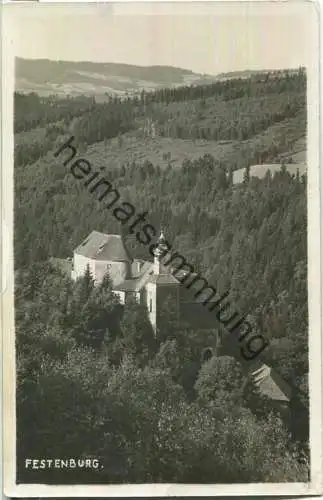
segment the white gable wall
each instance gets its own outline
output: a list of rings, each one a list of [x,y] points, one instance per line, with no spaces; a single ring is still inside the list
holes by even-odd
[[[157,313],[156,292],[156,285],[153,283],[147,283],[146,286],[146,296],[148,313],[149,319],[155,331],[156,331],[157,317]]]
[[[84,275],[88,264],[94,280],[96,284],[100,283],[103,279],[106,273],[108,272],[114,285],[116,286],[125,280],[127,276],[127,270],[128,265],[124,262],[104,261],[95,260],[76,253],[74,252],[73,260],[73,264],[72,279],[76,279]]]
[[[73,264],[72,279],[76,279],[80,277],[84,276],[87,266],[89,265],[90,270],[93,277],[94,277],[95,273],[95,262],[91,259],[82,255],[78,254],[74,252],[73,260]]]
[[[96,283],[100,283],[103,279],[106,273],[109,272],[109,274],[112,280],[111,271],[111,263],[108,261],[94,261],[94,272],[93,276],[95,280]]]
[[[128,266],[126,262],[110,261],[102,261],[94,260],[94,271],[93,275],[96,282],[100,283],[103,279],[104,275],[108,272],[114,286],[115,286],[121,283],[128,277],[127,274]]]

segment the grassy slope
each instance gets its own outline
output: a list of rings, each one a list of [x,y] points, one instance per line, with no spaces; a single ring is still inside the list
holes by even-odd
[[[234,169],[247,166],[242,158],[252,157],[252,152],[264,150],[274,144],[278,147],[279,154],[285,154],[285,160],[289,159],[291,155],[299,151],[304,157],[305,144],[295,144],[304,137],[305,123],[306,119],[304,109],[300,110],[296,116],[274,124],[245,140],[195,140],[190,138],[184,139],[175,138],[174,133],[169,133],[168,128],[173,129],[178,125],[187,129],[197,127],[201,129],[216,128],[225,129],[233,123],[239,123],[243,124],[254,120],[256,130],[262,130],[256,124],[258,119],[269,115],[273,112],[280,112],[290,99],[289,91],[278,94],[269,94],[261,96],[245,97],[228,101],[224,101],[215,95],[204,100],[199,99],[195,100],[151,104],[147,106],[146,117],[152,118],[158,128],[160,123],[166,124],[164,130],[166,137],[157,136],[153,139],[144,137],[143,130],[145,119],[139,116],[136,121],[137,130],[133,133],[123,135],[121,148],[118,139],[109,140],[105,146],[102,142],[89,146],[86,152],[87,158],[95,164],[117,166],[135,161],[142,164],[146,160],[164,167],[168,165],[169,160],[162,157],[169,152],[172,166],[180,166],[185,158],[190,159],[195,159],[207,154],[213,155],[216,159],[231,162]],[[304,95],[300,91],[299,96],[299,102],[304,101]],[[294,99],[298,94],[293,94]]]
[[[85,153],[80,152],[80,156],[86,157],[94,166],[119,167],[124,164],[135,162],[142,163],[147,160],[163,168],[170,163],[174,166],[180,167],[185,159],[196,159],[206,154],[210,154],[219,160],[225,160],[235,162],[242,151],[251,151],[275,142],[284,135],[288,138],[287,143],[292,142],[291,147],[287,144],[280,156],[287,161],[289,157],[294,163],[304,163],[306,159],[306,137],[298,138],[297,119],[293,119],[271,126],[265,131],[245,141],[216,141],[181,139],[165,137],[148,138],[143,136],[140,131],[124,134],[122,138],[122,143],[121,147],[117,138],[109,139],[106,144],[102,141],[88,147]],[[41,142],[45,139],[46,129],[42,127],[25,132],[15,134],[15,144],[27,144],[34,141]],[[166,159],[163,155],[170,153],[170,160]]]
[[[95,165],[117,167],[131,162],[142,163],[146,160],[165,168],[170,162],[173,166],[180,166],[185,159],[195,159],[209,153],[219,161],[227,161],[235,170],[247,166],[256,153],[267,150],[271,145],[276,145],[280,156],[286,161],[304,162],[306,149],[305,133],[306,125],[305,111],[302,107],[297,115],[274,124],[246,140],[201,140],[173,138],[175,133],[170,133],[173,137],[164,137],[158,136],[154,139],[145,137],[143,133],[144,119],[140,114],[136,120],[136,131],[122,135],[121,141],[116,138],[109,140],[105,144],[101,142],[90,145],[85,152],[80,152],[80,156],[84,156]],[[183,125],[187,131],[191,126],[201,129],[222,127],[224,131],[233,123],[243,124],[254,120],[256,125],[257,120],[275,111],[279,112],[290,98],[288,91],[278,94],[268,94],[260,96],[247,97],[224,101],[216,95],[203,100],[196,100],[151,104],[147,106],[146,117],[152,118],[155,123],[167,123],[164,132],[168,136],[167,127],[173,128],[177,125]],[[16,134],[15,144],[38,142],[44,141],[46,131],[44,126],[36,129]],[[79,118],[75,118],[68,128],[71,132]],[[298,98],[301,103],[305,98],[301,91]],[[160,68],[154,68],[157,75],[161,72]],[[278,161],[278,158],[271,158],[270,162]],[[262,130],[261,127],[255,126],[255,130]],[[129,71],[128,67],[121,69]],[[132,71],[138,71],[135,66]]]
[[[142,137],[139,132],[135,134],[125,134],[122,138],[121,148],[117,138],[109,140],[106,145],[102,142],[89,146],[84,156],[94,165],[115,167],[134,161],[142,163],[146,160],[165,168],[170,161],[163,158],[164,153],[171,153],[171,165],[180,167],[185,158],[190,159],[195,159],[209,153],[219,160],[235,160],[242,150],[253,150],[259,146],[273,143],[284,134],[288,135],[288,140],[294,143],[290,146],[286,145],[284,158],[292,157],[296,161],[304,161],[306,149],[305,140],[298,137],[295,119],[274,125],[251,139],[244,141],[226,141],[186,140],[162,137],[150,138]],[[293,153],[299,155],[294,157]]]

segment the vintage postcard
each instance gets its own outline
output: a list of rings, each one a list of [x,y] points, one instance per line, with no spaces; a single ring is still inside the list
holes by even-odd
[[[321,285],[319,135],[319,17],[317,4],[310,2],[240,2],[22,3],[2,7],[2,285],[4,438],[5,494],[10,497],[120,497],[288,495],[318,494],[322,491],[321,392]]]

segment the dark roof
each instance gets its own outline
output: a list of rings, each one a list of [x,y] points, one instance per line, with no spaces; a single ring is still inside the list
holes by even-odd
[[[114,286],[114,291],[136,291],[136,285],[138,284],[138,280],[134,278],[133,279],[129,279],[125,280],[121,283],[115,287]]]
[[[140,291],[146,283],[150,274],[149,271],[153,265],[151,262],[147,261],[140,260],[141,266],[139,273],[139,275],[137,270],[137,275],[133,275],[133,277],[124,281],[114,288],[116,292],[117,291]],[[136,266],[139,260],[133,262],[132,268],[134,272],[136,270]]]
[[[153,263],[148,261],[146,261],[145,264],[142,269],[142,272],[138,278],[138,283],[137,287],[139,291],[140,290],[145,286],[148,281],[149,277],[153,274]]]
[[[141,278],[145,273],[153,264],[152,262],[146,261],[139,259],[134,259],[132,263],[132,276],[134,277]],[[138,269],[138,264],[139,262],[141,266],[139,272]]]
[[[83,256],[97,260],[124,261],[132,261],[132,259],[128,252],[120,235],[99,233],[98,231],[92,231],[92,233],[76,248],[74,252]]]
[[[153,263],[148,261],[143,261],[142,267],[140,271],[140,275],[124,281],[114,288],[115,291],[140,291],[148,283],[154,283],[159,285],[180,284],[170,273],[165,272],[156,276],[153,272]]]
[[[179,285],[180,284],[178,280],[173,276],[170,274],[160,274],[158,275],[152,275],[147,281],[147,282],[162,285],[175,284]]]

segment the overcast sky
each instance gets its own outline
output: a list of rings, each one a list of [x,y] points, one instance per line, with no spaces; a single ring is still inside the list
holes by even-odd
[[[306,66],[313,50],[311,35],[315,32],[316,18],[315,8],[311,2],[290,2],[284,3],[262,2],[191,4],[135,4],[93,5],[29,4],[11,5],[11,17],[14,23],[13,38],[15,55],[27,58],[47,58],[57,60],[73,60],[115,62],[143,65],[169,65],[190,69],[196,72],[215,74],[227,71],[243,69],[287,68]]]

